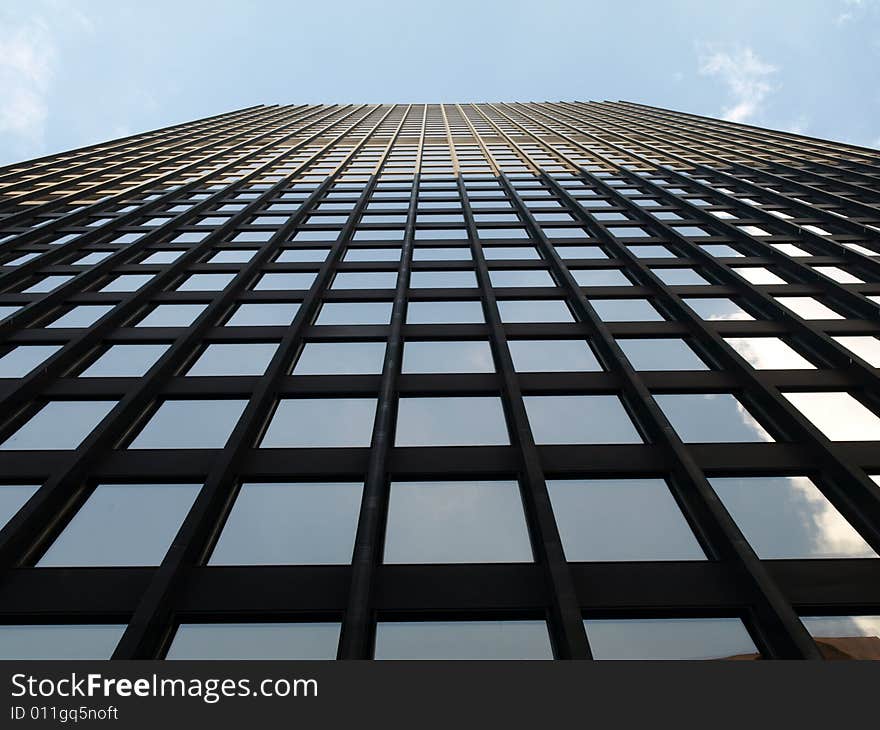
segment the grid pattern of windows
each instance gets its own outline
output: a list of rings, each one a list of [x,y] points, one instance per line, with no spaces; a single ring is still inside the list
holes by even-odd
[[[0,635],[6,656],[111,656],[117,658],[651,658],[880,656],[876,617],[880,612],[880,152],[627,103],[259,106],[0,169]]]

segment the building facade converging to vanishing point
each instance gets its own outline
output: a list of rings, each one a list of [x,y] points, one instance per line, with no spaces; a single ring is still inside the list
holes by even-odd
[[[880,152],[635,104],[602,102],[279,106],[253,107],[0,169],[0,658],[880,658]]]

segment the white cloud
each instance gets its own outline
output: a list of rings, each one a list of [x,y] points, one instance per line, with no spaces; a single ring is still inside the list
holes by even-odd
[[[16,27],[5,25],[0,31],[0,87],[5,91],[0,97],[0,135],[9,135],[18,141],[37,146],[42,144],[48,112],[47,96],[52,76],[56,54],[54,45],[46,24],[34,18]]]
[[[760,113],[762,104],[770,93],[778,87],[771,83],[771,79],[778,69],[774,66],[760,59],[750,47],[723,48],[712,44],[701,44],[697,47],[699,52],[698,69],[700,74],[719,78],[726,88],[731,104],[722,109],[722,118],[734,122],[746,122]]]

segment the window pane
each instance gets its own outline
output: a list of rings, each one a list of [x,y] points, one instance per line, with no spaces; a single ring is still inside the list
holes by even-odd
[[[558,396],[527,396],[523,398],[536,444],[578,444],[643,443],[618,397],[613,395],[562,395]]]
[[[176,289],[179,291],[218,291],[223,289],[235,278],[235,273],[214,273],[192,274]]]
[[[278,343],[223,343],[225,344],[210,344],[186,374],[190,376],[209,376],[262,375],[278,348]]]
[[[698,560],[706,558],[663,479],[592,479],[588,480],[548,480],[547,484],[567,561],[641,561],[664,560]]]
[[[299,308],[299,303],[248,303],[240,305],[235,311],[230,319],[226,322],[226,326],[285,326],[291,323]]]
[[[684,298],[681,300],[697,313],[703,319],[708,321],[727,320],[753,320],[754,318],[731,300],[726,298]]]
[[[697,394],[672,394],[654,395],[655,399],[683,441],[690,443],[740,442],[768,442],[774,440],[760,424],[733,395],[726,393],[719,394],[699,393]]]
[[[102,292],[130,292],[135,291],[147,283],[153,278],[154,274],[146,274],[142,275],[122,275],[117,277],[99,290]]]
[[[477,286],[477,282],[476,277],[473,271],[412,271],[410,279],[410,287],[415,288],[469,288]]]
[[[159,565],[198,493],[202,485],[188,484],[100,484],[39,561],[37,567],[86,566],[142,566]]]
[[[316,274],[311,272],[275,272],[262,275],[253,289],[257,291],[292,290],[305,290],[310,288],[316,278]]]
[[[571,269],[571,273],[578,285],[582,287],[615,286],[631,286],[632,282],[627,278],[621,270],[617,269]]]
[[[441,260],[471,260],[472,258],[469,248],[459,247],[448,248],[438,247],[416,247],[413,251],[413,261]]]
[[[788,296],[786,297],[774,297],[778,303],[782,305],[804,319],[808,320],[837,319],[843,319],[843,316],[828,307],[814,298],[805,296],[801,297]]]
[[[162,403],[158,410],[135,438],[128,448],[137,449],[223,448],[246,405],[247,400],[227,400],[168,400]]]
[[[626,356],[636,370],[649,371],[674,370],[707,370],[707,366],[683,340],[675,338],[653,338],[623,339],[616,340]]]
[[[594,659],[629,660],[722,659],[746,657],[759,653],[740,618],[695,618],[691,619],[648,619],[600,620],[588,619],[584,622]]]
[[[0,660],[109,659],[125,629],[126,625],[92,624],[38,624],[34,625],[0,625]]]
[[[554,287],[555,283],[548,271],[542,269],[530,270],[496,270],[489,271],[490,282],[492,286],[497,288],[512,287]]]
[[[705,278],[692,269],[686,268],[655,268],[650,270],[664,283],[668,285],[705,285],[710,283]]]
[[[80,374],[80,377],[141,377],[149,370],[168,349],[171,345],[165,344],[147,344],[143,345],[113,345],[94,362]]]
[[[351,562],[362,494],[362,483],[247,483],[242,486],[209,561],[209,565],[306,565],[347,564]]]
[[[831,441],[865,441],[880,440],[880,418],[874,413],[848,393],[842,392],[809,392],[805,393],[782,393],[790,402]]]
[[[345,255],[344,261],[362,262],[379,261],[399,261],[401,252],[400,248],[350,248]]]
[[[25,376],[35,368],[46,360],[56,352],[61,349],[61,345],[35,345],[33,346],[20,346],[13,349],[4,355],[0,356],[0,378],[20,378]]]
[[[825,659],[847,659],[880,660],[880,615],[869,616],[853,615],[851,616],[824,616],[802,617],[801,620],[818,645]]]
[[[586,341],[582,340],[510,340],[508,343],[515,369],[520,372],[600,371],[601,367]]]
[[[484,323],[484,318],[482,306],[479,301],[457,301],[453,302],[441,301],[418,301],[407,303],[407,324],[414,324],[475,323]]]
[[[336,657],[340,628],[340,623],[246,623],[180,624],[165,658],[172,660],[194,659],[217,660],[227,659],[272,660],[332,660]]]
[[[408,341],[404,347],[402,373],[459,373],[496,372],[491,350],[488,341]]]
[[[141,327],[186,327],[192,324],[208,305],[204,304],[160,304],[150,311],[136,326]]]
[[[331,289],[395,289],[397,281],[397,272],[341,272],[336,275]]]
[[[627,321],[660,321],[664,318],[660,314],[647,300],[639,299],[590,299],[589,301],[601,319],[606,322]]]
[[[488,260],[536,260],[540,258],[536,249],[529,246],[516,246],[512,247],[492,246],[485,246],[483,250],[484,257]]]
[[[280,401],[259,447],[263,448],[366,447],[370,445],[377,400],[370,398],[316,398],[312,399],[285,399]]]
[[[546,623],[542,621],[422,621],[416,622],[378,622],[376,630],[375,659],[465,659],[469,660],[490,659],[553,659]]]
[[[519,486],[515,481],[454,481],[450,482],[392,482],[385,542],[384,562],[401,564],[531,562],[532,555]]]
[[[9,521],[38,489],[40,485],[0,485],[0,530]]]
[[[574,322],[574,317],[563,300],[503,300],[497,302],[501,318],[504,323],[553,322]]]
[[[392,309],[392,302],[333,302],[323,304],[315,323],[319,325],[387,325],[390,321]]]
[[[312,342],[305,345],[293,369],[293,375],[358,374],[380,374],[382,370],[386,346],[384,342]]]
[[[763,559],[877,557],[873,551],[809,478],[801,476],[764,477],[710,478],[710,483],[759,557]]]
[[[330,249],[285,249],[279,254],[275,260],[280,263],[320,262],[325,260]]]
[[[869,336],[840,336],[832,338],[838,343],[858,356],[874,367],[880,368],[880,338]]]
[[[45,326],[49,328],[80,328],[89,327],[100,319],[106,314],[113,309],[113,305],[82,305],[73,307],[70,311]]]
[[[510,444],[501,399],[496,397],[404,397],[399,400],[395,445],[402,446],[498,445]]]
[[[80,444],[115,406],[118,401],[52,401],[46,405],[0,446],[0,450],[76,449]]]
[[[725,338],[726,342],[744,359],[753,367],[757,369],[816,369],[813,365],[782,340],[774,337],[744,337],[740,338]]]

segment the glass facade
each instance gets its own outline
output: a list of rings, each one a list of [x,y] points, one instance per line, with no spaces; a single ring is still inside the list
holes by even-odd
[[[878,658],[880,364],[880,156],[876,151],[631,104],[597,103],[259,106],[3,168],[0,182],[0,581],[16,588],[14,602],[0,599],[1,657],[503,659]]]

